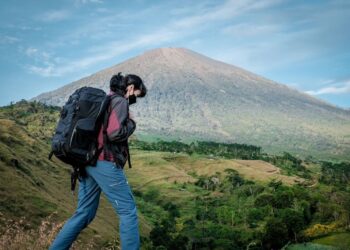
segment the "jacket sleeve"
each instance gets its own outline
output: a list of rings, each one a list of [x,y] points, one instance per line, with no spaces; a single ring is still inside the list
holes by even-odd
[[[112,102],[111,111],[108,124],[107,133],[109,141],[114,142],[119,142],[127,140],[130,135],[135,131],[136,125],[135,121],[129,118],[129,106],[127,98],[119,98]]]

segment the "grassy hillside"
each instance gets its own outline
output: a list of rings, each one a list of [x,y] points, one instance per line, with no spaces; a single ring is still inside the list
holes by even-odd
[[[275,249],[288,244],[291,249],[304,249],[299,245],[291,245],[296,242],[311,242],[323,245],[326,250],[328,245],[341,248],[350,246],[346,241],[339,242],[348,235],[350,227],[350,167],[348,163],[320,162],[314,159],[300,160],[287,153],[281,156],[266,155],[257,147],[246,145],[227,145],[208,142],[186,145],[179,143],[156,142],[152,143],[140,142],[133,138],[131,149],[133,168],[125,170],[135,196],[138,208],[143,249],[154,249],[162,246],[168,249],[184,249],[194,247],[198,249],[247,249]],[[28,103],[24,101],[11,106],[0,108],[0,171],[2,178],[0,185],[0,235],[0,250],[3,242],[13,242],[17,239],[40,238],[40,231],[48,220],[53,226],[48,228],[50,237],[45,238],[52,239],[57,232],[59,227],[74,211],[76,199],[72,199],[70,192],[70,167],[61,163],[56,159],[50,162],[47,158],[50,149],[49,140],[55,127],[59,112],[57,108],[44,106],[38,103]],[[110,205],[103,196],[95,221],[79,236],[80,244],[73,249],[113,249],[111,245],[118,245],[114,240],[118,234],[117,217]],[[22,240],[30,248],[35,243]],[[19,225],[12,232],[8,232],[12,225]],[[49,240],[42,245],[44,249]]]
[[[67,219],[72,213],[76,205],[76,196],[72,197],[70,190],[69,168],[57,161],[51,162],[46,158],[49,152],[47,144],[39,140],[28,135],[26,131],[12,121],[1,119],[0,122],[1,131],[0,148],[0,170],[2,178],[0,189],[0,209],[1,215],[8,219],[16,220],[23,219],[29,224],[29,228],[37,228],[45,218],[56,211],[57,215],[56,222]],[[100,242],[101,243],[111,240],[117,233],[115,226],[116,220],[112,220],[114,212],[106,203],[105,199],[102,199],[101,205],[99,211],[99,215],[89,229],[84,232],[82,239],[86,240],[97,231],[101,235]]]

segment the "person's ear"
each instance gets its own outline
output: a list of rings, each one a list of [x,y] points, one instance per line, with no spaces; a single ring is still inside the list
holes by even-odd
[[[134,91],[134,86],[132,83],[130,86],[130,95],[133,95]]]

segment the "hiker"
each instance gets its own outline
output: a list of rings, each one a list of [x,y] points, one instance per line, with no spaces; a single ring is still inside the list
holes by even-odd
[[[102,126],[99,132],[98,141],[99,147],[103,147],[103,151],[99,154],[96,166],[85,166],[85,178],[79,178],[78,205],[76,210],[72,217],[67,221],[53,242],[49,249],[54,250],[61,250],[68,249],[79,234],[95,217],[99,202],[101,191],[104,193],[115,210],[119,218],[119,230],[122,250],[130,250],[139,249],[140,245],[140,241],[138,225],[137,210],[134,198],[126,177],[123,170],[124,165],[128,159],[130,165],[130,159],[127,142],[128,137],[133,133],[136,128],[136,122],[129,117],[129,105],[136,102],[137,97],[145,97],[147,90],[141,78],[136,75],[129,75],[123,76],[119,73],[111,78],[110,83],[110,91],[109,95],[113,97],[109,106],[110,110],[107,129]],[[107,136],[109,142],[108,147],[104,144],[104,136]]]

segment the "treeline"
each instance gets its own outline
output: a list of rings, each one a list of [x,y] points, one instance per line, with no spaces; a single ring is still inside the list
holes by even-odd
[[[338,163],[326,162],[322,162],[321,167],[321,174],[320,179],[319,177],[320,182],[327,184],[335,185],[339,187],[344,188],[349,184],[350,184],[350,162],[342,162]]]
[[[53,132],[56,127],[59,116],[59,112],[62,108],[55,106],[49,106],[42,103],[36,101],[32,102],[22,100],[14,104],[12,102],[9,106],[0,107],[0,118],[13,120],[17,124],[22,126],[30,132],[32,136],[42,139],[50,145]]]
[[[181,142],[175,141],[164,141],[150,142],[140,141],[134,140],[131,144],[140,149],[145,150],[165,151],[170,152],[181,152],[189,154],[197,153],[198,154],[228,158],[251,159],[260,159],[262,155],[261,151],[261,147],[251,145],[234,143],[233,144],[213,142],[209,141],[198,141],[187,144]]]
[[[44,114],[47,112],[51,114],[55,112],[59,112],[61,109],[61,107],[49,105],[36,101],[28,101],[23,99],[15,103],[11,102],[10,105],[9,105],[2,107],[1,106],[1,110],[0,114],[7,115],[5,118],[18,119],[24,118],[30,116],[30,115],[39,113]]]
[[[268,154],[261,155],[260,159],[269,162],[278,167],[282,169],[283,173],[287,175],[296,175],[306,179],[310,179],[311,177],[311,172],[303,165],[303,161],[287,152],[283,152],[283,154],[281,155],[266,155]]]

